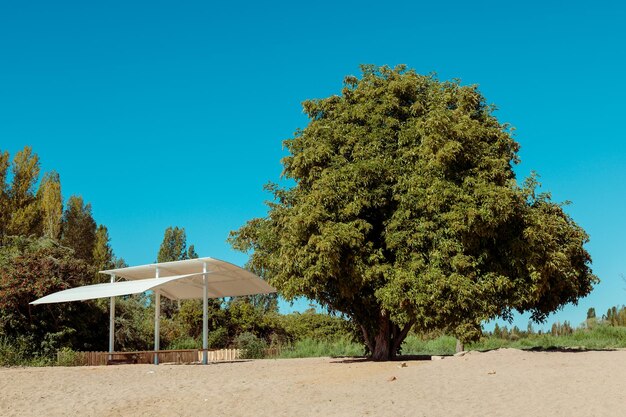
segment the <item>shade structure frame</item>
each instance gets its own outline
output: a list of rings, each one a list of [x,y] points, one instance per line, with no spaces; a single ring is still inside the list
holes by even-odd
[[[202,364],[208,363],[208,298],[218,298],[249,295],[274,293],[276,290],[256,275],[233,264],[213,258],[206,257],[188,260],[160,263],[100,271],[100,273],[111,275],[110,283],[85,286],[61,291],[46,296],[29,303],[35,305],[39,304],[86,300],[98,298],[110,298],[109,349],[109,354],[114,352],[115,296],[141,293],[151,290],[155,292],[155,364],[158,364],[158,352],[160,345],[160,295],[176,300],[203,298],[203,323]],[[116,282],[116,278],[126,279]]]

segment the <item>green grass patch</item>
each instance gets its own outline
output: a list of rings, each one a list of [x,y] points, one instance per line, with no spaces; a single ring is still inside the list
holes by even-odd
[[[53,361],[49,358],[41,356],[32,356],[28,354],[26,349],[18,343],[5,337],[0,337],[0,366],[45,366],[52,365]]]
[[[294,343],[291,347],[282,351],[278,358],[296,358],[319,357],[356,357],[364,355],[364,347],[360,344],[354,342],[348,338],[343,337],[332,341],[324,340],[317,340],[309,338],[303,339]]]
[[[416,335],[408,335],[402,346],[401,355],[450,355],[455,353],[456,343],[456,338],[449,336],[442,336],[432,339],[423,339]]]
[[[542,349],[557,348],[605,349],[626,348],[626,327],[616,327],[605,325],[598,325],[591,328],[585,328],[577,329],[570,334],[566,335],[555,336],[551,334],[533,334],[513,340],[493,337],[494,336],[485,337],[478,341],[467,346],[466,349],[477,350],[488,350],[500,348],[510,348],[525,349],[538,348]]]

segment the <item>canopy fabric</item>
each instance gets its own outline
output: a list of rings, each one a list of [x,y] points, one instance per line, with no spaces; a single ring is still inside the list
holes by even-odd
[[[60,302],[84,300],[134,294],[150,290],[158,290],[161,295],[174,300],[194,299],[203,298],[203,280],[205,267],[208,284],[208,294],[210,298],[215,298],[274,293],[276,290],[254,274],[233,264],[212,258],[202,258],[137,266],[100,271],[101,273],[127,279],[123,281],[85,286],[66,290],[51,294],[34,301],[30,304],[56,303]]]
[[[123,281],[119,282],[90,285],[63,290],[58,292],[47,295],[32,302],[29,304],[45,304],[75,301],[80,301],[142,293],[146,291],[158,288],[170,282],[194,276],[193,273],[188,275],[182,275],[163,278],[156,278],[133,281]]]

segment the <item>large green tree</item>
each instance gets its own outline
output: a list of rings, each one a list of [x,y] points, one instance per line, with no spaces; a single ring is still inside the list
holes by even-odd
[[[500,123],[476,86],[463,86],[458,82],[443,82],[432,76],[423,76],[405,68],[364,66],[362,78],[348,76],[340,95],[303,102],[309,125],[283,144],[289,153],[283,160],[283,175],[294,185],[284,188],[271,184],[266,187],[275,195],[266,217],[253,219],[231,235],[231,242],[238,250],[251,251],[250,266],[264,275],[288,299],[304,295],[333,310],[342,312],[360,327],[364,342],[375,360],[393,359],[411,327],[418,331],[441,330],[468,342],[480,336],[482,322],[496,317],[510,318],[513,311],[528,312],[539,322],[555,310],[588,294],[597,280],[590,270],[591,259],[584,246],[589,237],[548,194],[538,194],[534,176],[521,185],[517,183],[513,167],[518,161],[518,144],[513,138],[509,126]]]

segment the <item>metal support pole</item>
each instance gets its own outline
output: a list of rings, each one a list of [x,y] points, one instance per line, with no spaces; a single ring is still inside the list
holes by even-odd
[[[110,298],[109,334],[109,353],[112,354],[114,351],[114,337],[115,329],[114,325],[115,319],[115,298],[114,296]],[[115,282],[115,276],[113,273],[110,278],[110,282],[113,283]],[[109,354],[109,359],[112,360],[112,355]]]
[[[160,298],[160,294],[159,290],[154,290],[155,300],[155,316],[154,339],[154,352],[155,350],[154,359],[154,364],[157,365],[159,364],[158,352],[160,349],[160,305],[161,303]],[[157,266],[156,271],[156,278],[159,278],[159,270]]]
[[[202,363],[206,365],[208,362],[208,284],[207,265],[205,261],[203,264],[203,346]]]

